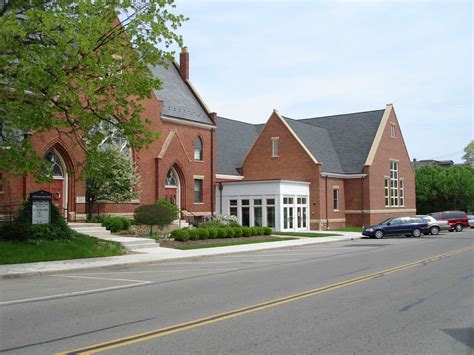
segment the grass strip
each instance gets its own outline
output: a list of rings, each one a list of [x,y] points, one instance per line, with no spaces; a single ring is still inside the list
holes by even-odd
[[[340,236],[340,234],[332,233],[312,233],[292,232],[272,232],[273,235],[291,236],[306,237],[314,238],[317,237],[339,236]]]
[[[49,241],[48,240],[19,242],[15,241],[6,241],[0,240],[0,264],[11,264],[35,262],[74,259],[123,255],[124,251],[121,245],[118,243],[102,240],[77,233],[70,239]]]
[[[270,239],[258,240],[248,240],[234,241],[215,243],[208,244],[204,244],[198,245],[200,244],[184,246],[176,247],[176,249],[183,250],[197,249],[206,248],[223,247],[228,246],[248,244],[262,243],[269,242],[273,242],[289,240],[295,240],[295,238],[268,238]]]
[[[342,227],[344,228],[340,228],[332,229],[331,227],[331,231],[335,231],[352,232],[362,232],[362,228],[360,227]]]

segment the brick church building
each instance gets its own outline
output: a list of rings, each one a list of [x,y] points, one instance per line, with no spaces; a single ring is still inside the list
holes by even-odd
[[[366,225],[378,222],[389,217],[415,214],[415,183],[413,170],[393,106],[388,104],[383,110],[295,120],[281,115],[275,110],[266,123],[256,125],[219,117],[209,109],[189,80],[189,53],[185,47],[180,55],[180,63],[172,63],[167,67],[152,67],[152,74],[161,80],[163,88],[154,92],[152,98],[143,101],[144,113],[153,123],[153,129],[161,133],[160,139],[142,150],[130,152],[141,178],[141,191],[138,199],[124,203],[101,202],[99,206],[102,214],[131,216],[138,205],[154,204],[157,199],[169,199],[181,209],[181,219],[199,220],[211,215],[228,214],[235,215],[243,226],[269,226],[277,230],[292,231]],[[0,186],[0,213],[4,218],[32,192],[42,188],[53,193],[53,201],[70,221],[84,220],[86,216],[86,196],[85,182],[80,178],[85,154],[68,136],[51,131],[31,136],[34,149],[42,156],[53,163],[53,181],[49,184],[37,184],[33,176],[14,178],[3,172],[8,182]]]
[[[143,150],[131,152],[141,178],[141,191],[139,199],[119,204],[104,202],[100,204],[100,212],[106,214],[132,215],[135,208],[141,205],[152,204],[158,199],[165,198],[176,204],[182,210],[182,218],[198,218],[211,215],[214,208],[214,148],[216,115],[209,110],[189,80],[189,53],[185,47],[180,55],[180,64],[172,63],[166,68],[161,66],[152,68],[152,74],[162,81],[162,89],[154,92],[153,98],[143,101],[144,113],[153,123],[152,129],[160,132],[161,138]],[[53,195],[53,201],[70,221],[83,220],[86,216],[86,204],[85,183],[79,178],[84,160],[84,153],[73,140],[54,131],[41,134],[33,134],[31,138],[34,149],[41,155],[53,163],[53,181],[49,184],[37,184],[33,176],[14,178],[3,172],[8,181],[0,187],[0,204],[3,208],[4,217],[14,206],[18,206],[30,193],[39,189],[50,191]]]

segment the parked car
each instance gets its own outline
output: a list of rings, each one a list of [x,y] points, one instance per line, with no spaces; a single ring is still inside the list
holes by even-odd
[[[379,224],[367,227],[363,230],[362,235],[370,237],[375,237],[379,239],[387,235],[403,235],[416,237],[420,237],[422,233],[426,234],[431,233],[427,221],[421,218],[417,217],[397,217],[395,218],[391,218],[384,221]]]
[[[474,228],[474,215],[467,215],[470,227],[473,228]]]
[[[469,227],[469,221],[465,212],[461,211],[442,211],[440,212],[436,212],[428,214],[439,221],[447,221],[450,226],[450,231],[454,231],[461,232],[464,227]]]
[[[420,218],[428,222],[429,232],[432,235],[438,235],[440,231],[445,231],[450,230],[450,226],[447,221],[439,221],[432,217],[433,216],[425,215],[414,215],[416,216],[411,216],[413,217]]]

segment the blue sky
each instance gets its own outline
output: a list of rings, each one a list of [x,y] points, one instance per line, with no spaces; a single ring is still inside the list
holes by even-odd
[[[177,12],[191,18],[180,30],[190,54],[190,78],[211,109],[222,116],[252,123],[266,122],[274,107],[284,115],[294,118],[301,118],[379,109],[384,108],[387,103],[393,102],[411,159],[451,159],[460,162],[463,149],[474,136],[473,109],[473,6],[471,1],[264,1],[220,1],[176,0]]]

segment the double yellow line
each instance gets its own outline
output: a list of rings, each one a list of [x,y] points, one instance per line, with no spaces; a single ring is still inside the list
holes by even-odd
[[[370,280],[379,277],[411,268],[474,249],[473,246],[463,248],[454,250],[428,258],[378,272],[362,276],[308,291],[272,300],[262,303],[218,314],[203,318],[150,331],[100,343],[77,349],[57,353],[58,355],[81,354],[92,354],[145,341],[155,339],[167,335],[218,322],[246,314],[256,312],[268,308],[277,306],[330,291],[347,286]]]

